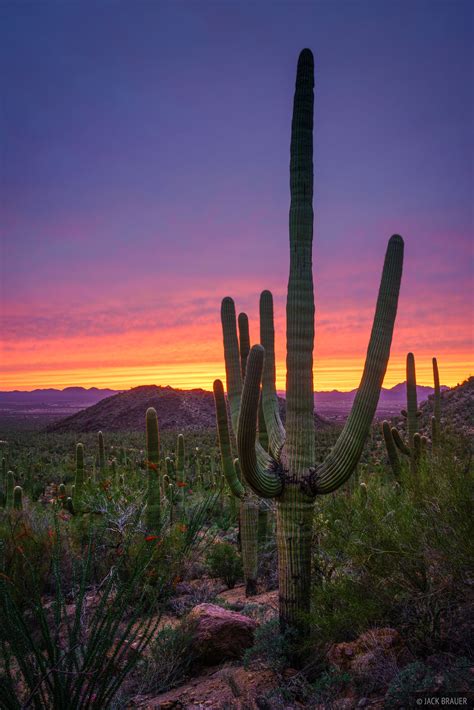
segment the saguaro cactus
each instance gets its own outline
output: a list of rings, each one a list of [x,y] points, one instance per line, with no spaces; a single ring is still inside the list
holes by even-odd
[[[77,443],[76,448],[76,471],[74,489],[72,499],[75,512],[79,512],[81,508],[84,484],[84,448],[82,443]]]
[[[436,358],[432,358],[434,385],[434,415],[431,420],[432,438],[432,447],[435,453],[439,446],[439,442],[441,419],[441,400],[440,383],[438,367]]]
[[[159,476],[159,461],[160,449],[158,423],[157,414],[155,408],[148,408],[146,414],[146,436],[148,481],[146,499],[145,524],[148,532],[156,533],[160,530],[161,514],[160,485]]]
[[[6,492],[6,496],[5,509],[12,509],[14,505],[14,493],[15,483],[14,474],[12,471],[8,471],[7,473]]]
[[[232,420],[236,429],[239,459],[244,478],[259,496],[277,498],[277,537],[280,596],[280,620],[282,628],[304,629],[303,617],[310,609],[310,591],[312,522],[315,496],[335,491],[349,478],[358,461],[375,412],[388,360],[397,307],[403,260],[403,239],[396,234],[389,240],[364,371],[352,410],[335,446],[323,462],[316,466],[313,389],[314,306],[312,266],[313,211],[312,206],[313,184],[313,104],[314,64],[311,50],[301,51],[298,64],[292,126],[290,172],[290,270],[287,301],[287,341],[286,432],[280,420],[275,385],[273,347],[273,320],[267,312],[266,328],[262,327],[262,344],[252,347],[247,362],[245,381],[242,389],[236,329],[231,299],[224,299],[222,310],[227,383]],[[256,440],[256,433],[261,382],[263,407],[269,439],[269,455]],[[261,312],[271,300],[266,291],[261,298]]]
[[[13,496],[13,508],[16,510],[22,510],[23,506],[22,501],[22,489],[19,485],[14,487]]]
[[[233,461],[232,456],[231,446],[223,384],[220,380],[215,380],[213,386],[217,424],[223,472],[232,494],[240,501],[239,511],[241,546],[243,567],[246,586],[246,595],[251,596],[257,594],[258,550],[258,533],[259,511],[258,499],[251,491],[247,490],[240,480],[238,460]]]
[[[104,475],[106,463],[105,462],[105,452],[104,437],[102,431],[98,431],[98,440],[99,458],[98,462],[100,471],[99,475],[102,476]]]
[[[407,419],[407,443],[404,442],[396,427],[391,427],[387,421],[383,422],[382,429],[389,459],[391,465],[395,475],[398,476],[400,472],[400,463],[396,449],[397,448],[405,455],[410,458],[410,465],[412,473],[417,474],[421,458],[427,442],[426,437],[420,435],[418,431],[418,420],[421,415],[417,405],[416,374],[414,354],[410,352],[407,354],[406,367],[407,409],[400,412]]]
[[[179,434],[177,440],[177,450],[176,469],[177,481],[182,483],[186,483],[185,466],[185,445],[184,438],[183,434]]]

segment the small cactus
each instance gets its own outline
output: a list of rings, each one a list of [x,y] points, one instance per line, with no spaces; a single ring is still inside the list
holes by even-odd
[[[77,443],[76,448],[76,471],[73,498],[74,509],[76,512],[80,512],[82,505],[82,500],[84,489],[84,448],[82,443]]]
[[[439,447],[439,442],[441,419],[441,400],[440,383],[438,367],[436,358],[432,358],[434,385],[434,415],[431,420],[432,434],[432,443],[433,451],[436,452]]]
[[[13,508],[16,510],[22,510],[23,506],[22,501],[22,488],[19,486],[15,486],[13,492]]]
[[[157,414],[155,408],[148,408],[146,415],[146,437],[147,455],[148,483],[146,495],[146,500],[145,523],[147,531],[154,534],[160,531],[161,517],[161,510],[159,472],[159,452],[160,446]]]
[[[102,431],[98,431],[98,446],[99,452],[98,465],[100,470],[99,477],[103,476],[105,471],[106,466],[105,451],[104,437]]]
[[[6,498],[5,509],[12,509],[14,505],[14,490],[15,486],[14,473],[11,471],[7,472],[6,494]]]

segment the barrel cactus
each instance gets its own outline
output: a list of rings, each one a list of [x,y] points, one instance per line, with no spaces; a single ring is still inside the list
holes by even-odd
[[[389,356],[402,272],[404,243],[400,236],[395,235],[389,240],[364,371],[352,410],[335,446],[323,462],[316,465],[313,380],[314,302],[312,265],[313,215],[313,109],[314,63],[311,51],[306,49],[301,52],[298,63],[291,138],[290,181],[291,200],[289,221],[290,241],[290,271],[287,300],[287,339],[286,430],[280,420],[275,384],[273,315],[268,310],[272,298],[268,292],[261,295],[261,312],[267,310],[261,336],[262,344],[251,347],[247,363],[245,380],[242,386],[233,302],[230,298],[223,301],[223,322],[227,385],[232,421],[237,434],[238,455],[244,479],[258,496],[277,499],[277,538],[280,597],[280,623],[282,628],[305,629],[304,618],[310,606],[312,521],[316,496],[333,492],[349,478],[359,460],[376,408]],[[269,441],[269,453],[263,449],[256,439],[261,384],[263,410]]]

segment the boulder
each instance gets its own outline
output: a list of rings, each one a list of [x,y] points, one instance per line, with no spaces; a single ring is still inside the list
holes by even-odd
[[[257,627],[257,622],[243,615],[212,604],[203,603],[198,605],[191,610],[188,617],[193,629],[193,651],[196,655],[196,659],[204,665],[212,665],[226,660],[240,658],[245,650],[253,645],[254,632]]]

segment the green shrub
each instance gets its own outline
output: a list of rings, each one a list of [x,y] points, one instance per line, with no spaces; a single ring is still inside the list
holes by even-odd
[[[145,692],[161,693],[183,683],[191,671],[194,661],[192,641],[193,637],[193,627],[185,621],[176,627],[166,626],[158,632],[149,645],[148,650],[151,657],[147,664],[143,686]]]
[[[207,555],[206,560],[210,575],[215,578],[220,578],[226,585],[230,589],[234,587],[236,583],[242,576],[242,564],[241,559],[234,547],[230,543],[220,542],[212,545]]]
[[[315,570],[311,619],[315,643],[322,648],[333,642],[353,639],[372,626],[395,626],[417,654],[428,654],[440,651],[466,652],[469,643],[467,625],[462,639],[462,625],[458,623],[461,609],[467,606],[469,591],[469,571],[472,567],[473,512],[472,507],[473,475],[449,440],[445,440],[445,448],[435,460],[426,459],[416,480],[405,467],[399,486],[381,473],[366,476],[366,489],[363,496],[360,490],[347,488],[337,495],[324,497],[320,502],[314,525],[313,563]]]
[[[273,670],[277,673],[281,673],[290,663],[293,651],[292,636],[291,632],[284,634],[281,633],[278,619],[274,619],[262,624],[256,629],[254,637],[254,645],[244,653],[244,665],[247,669],[251,662],[257,660]]]

